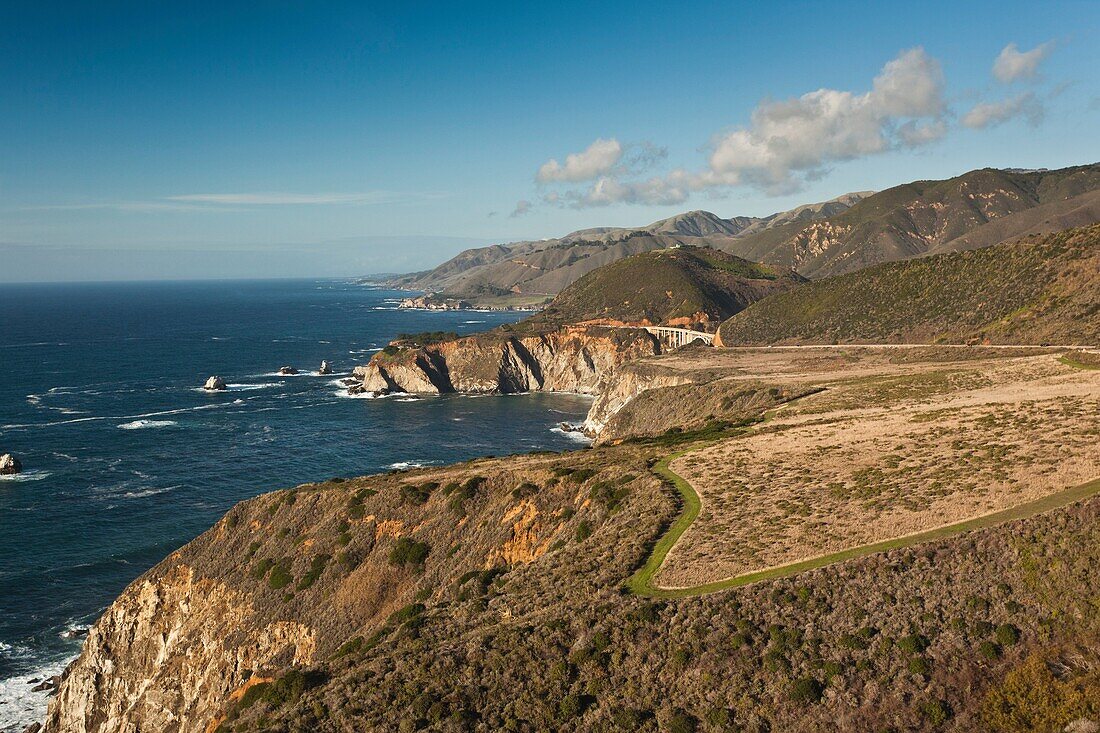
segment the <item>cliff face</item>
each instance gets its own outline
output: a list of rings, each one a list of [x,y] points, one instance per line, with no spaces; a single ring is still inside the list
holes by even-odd
[[[133,582],[106,611],[90,632],[80,657],[66,670],[57,696],[51,701],[45,730],[49,733],[212,733],[225,719],[224,714],[252,687],[269,683],[287,668],[317,669],[337,657],[343,644],[382,633],[391,615],[417,601],[430,606],[451,597],[459,586],[491,582],[495,568],[517,569],[534,562],[575,536],[582,523],[590,531],[608,518],[587,500],[589,488],[583,481],[561,481],[563,465],[588,465],[590,455],[579,453],[568,456],[525,456],[477,461],[459,466],[308,485],[261,496],[234,507],[218,524]],[[645,472],[644,463],[625,460],[613,468],[593,466],[590,473],[618,481],[629,468],[631,485],[656,493],[657,482]]]
[[[356,375],[362,378],[362,389],[369,391],[385,390],[420,393],[466,392],[471,393],[511,393],[531,391],[565,391],[592,394],[597,392],[603,380],[624,362],[660,353],[660,344],[656,338],[642,329],[621,329],[598,327],[565,327],[551,332],[516,335],[496,332],[471,336],[415,348],[403,348],[395,354],[378,353],[367,366],[356,369]]]

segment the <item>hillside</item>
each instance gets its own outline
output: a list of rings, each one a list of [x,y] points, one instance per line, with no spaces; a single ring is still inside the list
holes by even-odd
[[[1030,234],[1048,232],[1100,222],[1100,163],[1051,171],[1028,171],[980,169],[943,181],[918,181],[891,188],[867,197],[842,212],[822,220],[772,227],[762,232],[746,234],[723,248],[747,259],[794,268],[807,277],[818,278],[854,271],[878,263],[908,259],[931,253],[956,251],[991,245]]]
[[[690,246],[684,246],[641,254],[619,260],[587,274],[561,292],[543,312],[527,320],[527,325],[574,324],[594,321],[676,325],[711,331],[718,323],[765,296],[792,288],[806,281],[796,273],[750,262],[714,249]]]
[[[393,278],[386,282],[391,286],[439,293],[476,302],[503,293],[554,295],[589,272],[626,257],[679,245],[699,245],[728,249],[733,239],[743,235],[832,216],[846,209],[871,192],[848,194],[826,202],[808,205],[764,217],[736,217],[725,219],[707,211],[691,211],[635,228],[595,228],[580,230],[558,238],[502,244],[467,250],[431,270]]]
[[[805,343],[948,342],[1100,344],[1100,224],[975,250],[931,256],[899,263],[890,263],[823,280],[767,298],[724,322],[719,331],[723,345]]]
[[[856,348],[843,355],[827,349],[684,350],[655,362],[692,380],[641,406],[662,417],[671,399],[685,418],[712,420],[696,431],[675,426],[655,436],[583,451],[490,458],[356,479],[336,479],[255,497],[234,507],[215,526],[136,580],[97,622],[51,704],[46,733],[317,731],[696,731],[1062,731],[1070,721],[1100,716],[1096,599],[1100,586],[1100,501],[1075,483],[1096,472],[1095,421],[1100,372],[1072,367],[1045,350]],[[1003,520],[833,559],[832,564],[763,574],[755,567],[942,524],[944,505],[965,517],[1036,501],[1047,503]],[[681,520],[690,508],[666,482],[668,465],[689,478],[705,501],[685,534]],[[667,556],[645,583],[636,582],[663,546]],[[652,421],[636,411],[632,420],[651,436]]]

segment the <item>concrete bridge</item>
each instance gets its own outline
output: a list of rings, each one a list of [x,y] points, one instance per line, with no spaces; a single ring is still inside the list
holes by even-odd
[[[681,328],[652,326],[645,326],[644,329],[658,338],[663,345],[673,348],[679,348],[700,339],[708,346],[713,345],[714,339],[714,334]]]

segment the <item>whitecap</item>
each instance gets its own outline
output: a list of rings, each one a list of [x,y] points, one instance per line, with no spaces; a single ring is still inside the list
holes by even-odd
[[[50,472],[43,470],[32,469],[15,474],[6,474],[0,475],[0,481],[21,482],[36,481],[44,479],[50,476]]]
[[[593,443],[593,439],[581,432],[574,430],[567,431],[562,429],[559,425],[550,429],[550,432],[556,433],[561,435],[570,441],[585,445],[590,445]]]
[[[285,382],[279,382],[257,383],[252,384],[248,383],[237,383],[227,384],[228,391],[248,391],[278,387],[284,386]]]
[[[178,422],[170,420],[154,420],[140,419],[133,421],[117,425],[118,428],[126,430],[147,429],[151,429],[175,426]]]
[[[405,470],[424,467],[437,464],[440,462],[438,461],[414,461],[400,461],[388,465],[387,468],[394,470]]]
[[[173,486],[158,488],[153,488],[136,491],[132,491],[121,494],[121,498],[127,498],[131,499],[138,498],[143,498],[160,494],[182,487],[182,484]]]
[[[41,665],[27,673],[0,680],[0,730],[22,730],[25,726],[45,719],[50,690],[34,691],[35,684],[31,680],[45,680],[60,674],[76,655],[65,659],[52,661]],[[8,653],[4,649],[0,648],[0,652]]]

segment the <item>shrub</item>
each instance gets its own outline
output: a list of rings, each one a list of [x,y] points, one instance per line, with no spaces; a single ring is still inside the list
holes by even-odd
[[[815,703],[819,702],[823,695],[824,687],[817,679],[810,677],[802,677],[794,681],[791,686],[790,693],[790,697],[794,702],[809,703]]]
[[[623,499],[629,494],[629,490],[621,485],[617,485],[609,481],[600,481],[593,484],[589,494],[590,498],[603,506],[607,511],[612,512],[618,509]]]
[[[927,658],[923,656],[915,656],[910,659],[908,666],[910,673],[926,677],[931,673],[931,666]]]
[[[582,483],[595,476],[598,472],[595,470],[586,468],[584,469],[579,469],[572,471],[569,475],[569,480],[575,483]]]
[[[698,722],[693,716],[682,710],[676,710],[669,716],[667,724],[664,729],[671,733],[695,733],[698,727]]]
[[[575,535],[577,542],[582,542],[592,534],[592,526],[586,521],[582,520],[578,525],[576,529]]]
[[[942,700],[929,700],[921,705],[921,712],[930,725],[934,727],[939,727],[948,721],[953,716],[953,711],[946,701]]]
[[[399,491],[401,498],[407,502],[421,505],[427,502],[432,492],[440,486],[437,482],[428,482],[418,485],[401,485]]]
[[[1001,656],[1002,652],[1001,648],[997,643],[986,641],[979,646],[979,653],[988,659],[995,659]]]
[[[277,590],[283,588],[292,583],[294,579],[290,572],[290,561],[286,557],[274,565],[268,577],[268,583],[270,588]]]
[[[1016,644],[1019,640],[1019,629],[1013,625],[1009,624],[1003,624],[997,628],[995,636],[997,643],[1003,646],[1011,646]]]
[[[539,490],[538,486],[529,482],[524,482],[513,490],[511,494],[513,499],[523,499],[536,494]]]
[[[331,557],[326,554],[319,554],[312,558],[310,569],[301,579],[296,586],[298,590],[309,589],[323,572],[327,564]]]
[[[266,558],[256,563],[251,572],[252,577],[258,580],[263,579],[271,568],[275,565],[275,561],[269,558]]]
[[[394,565],[401,566],[422,566],[430,551],[430,547],[427,543],[416,541],[408,537],[401,537],[396,542],[389,555],[389,562]]]
[[[1059,679],[1051,670],[1045,659],[1036,654],[1029,657],[1018,667],[1008,672],[1001,684],[990,688],[982,704],[982,717],[988,728],[1006,733],[1024,733],[1032,731],[1060,731],[1071,721],[1079,718],[1100,716],[1100,674],[1095,672],[1076,678]]]
[[[909,653],[916,654],[921,653],[927,649],[929,645],[928,639],[922,635],[918,634],[915,634],[900,638],[897,642],[897,646],[904,651]]]

